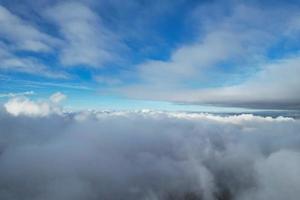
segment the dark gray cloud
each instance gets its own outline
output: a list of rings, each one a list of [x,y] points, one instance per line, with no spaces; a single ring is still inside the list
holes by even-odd
[[[90,111],[74,113],[49,114],[42,117],[26,115],[26,113],[14,116],[1,109],[0,116],[0,198],[7,200],[23,200],[42,199],[47,200],[92,199],[143,199],[147,200],[168,199],[203,199],[207,200],[218,199],[238,199],[242,200],[255,199],[298,199],[300,195],[299,189],[300,139],[299,132],[300,124],[299,120],[282,117],[274,118],[249,115],[221,116],[206,114],[171,113],[150,111],[128,112],[94,112]]]

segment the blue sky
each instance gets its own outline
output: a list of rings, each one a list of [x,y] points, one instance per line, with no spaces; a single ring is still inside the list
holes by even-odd
[[[300,106],[300,59],[299,55],[300,43],[300,2],[296,1],[219,1],[168,0],[162,1],[115,0],[103,1],[90,0],[66,1],[0,0],[0,101],[5,102],[10,97],[32,91],[29,96],[34,99],[48,98],[52,94],[59,91],[67,95],[66,106],[74,108],[129,109],[148,108],[178,110],[212,110],[287,109],[298,110]]]

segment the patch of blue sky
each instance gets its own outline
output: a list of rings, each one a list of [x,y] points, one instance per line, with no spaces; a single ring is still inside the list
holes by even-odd
[[[298,36],[294,36],[292,39],[289,37],[284,37],[280,38],[279,42],[278,42],[269,48],[269,49],[266,56],[270,61],[274,61],[291,56],[292,56],[296,55],[300,53],[300,41],[299,37],[300,35],[296,35]]]
[[[237,108],[227,107],[222,107],[198,105],[184,104],[178,104],[169,102],[161,101],[152,101],[132,99],[122,97],[112,96],[104,96],[100,94],[92,93],[86,94],[82,97],[83,93],[77,93],[75,94],[71,94],[69,99],[67,99],[65,103],[70,110],[84,110],[88,109],[101,110],[141,110],[145,109],[163,111],[175,111],[198,112],[223,113],[227,113],[234,112],[238,113],[245,112],[253,112],[258,110],[252,109]]]

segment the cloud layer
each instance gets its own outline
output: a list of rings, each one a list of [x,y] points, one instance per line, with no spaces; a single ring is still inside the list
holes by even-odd
[[[298,43],[296,38],[299,34],[299,16],[297,11],[298,7],[288,10],[284,8],[268,6],[264,7],[259,4],[231,3],[224,5],[218,2],[198,6],[193,12],[193,20],[200,26],[202,31],[198,34],[198,38],[192,43],[180,46],[172,52],[168,60],[149,60],[139,65],[136,73],[140,82],[118,88],[117,91],[135,98],[169,101],[190,104],[205,104],[229,107],[238,107],[262,109],[300,109],[300,80],[297,76],[300,70],[298,51],[288,50],[289,43]],[[275,52],[281,55],[271,60],[267,55]],[[271,23],[270,19],[276,21],[276,26]],[[224,13],[227,7],[228,13]],[[281,46],[283,42],[287,46]]]
[[[14,116],[3,110],[0,113],[0,198],[8,200],[25,200],[39,199],[52,200],[85,199],[89,200],[102,199],[158,200],[189,199],[219,200],[232,199],[245,200],[256,199],[261,200],[270,199],[279,200],[300,198],[299,186],[300,164],[300,121],[290,118],[280,117],[276,118],[247,115],[220,116],[207,114],[173,113],[153,111],[119,112],[97,112],[89,111],[72,113],[49,113],[43,116],[23,115]]]

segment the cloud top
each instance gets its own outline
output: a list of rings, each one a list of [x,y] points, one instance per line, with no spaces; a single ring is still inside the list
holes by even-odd
[[[145,200],[196,199],[213,200],[222,199],[257,200],[272,199],[277,200],[286,199],[298,199],[300,195],[298,188],[300,184],[299,173],[300,153],[300,138],[298,132],[300,125],[299,120],[282,117],[274,118],[249,115],[222,116],[207,114],[192,114],[179,112],[175,113],[153,111],[119,112],[103,112],[89,111],[59,114],[53,114],[46,117],[42,116],[13,115],[1,110],[0,115],[0,128],[5,131],[0,134],[0,187],[0,199],[15,200],[39,199],[52,200],[84,199],[91,200],[102,198],[112,200],[116,199]]]
[[[59,106],[58,104],[62,101],[67,98],[63,93],[59,92],[52,94],[49,98],[49,100],[44,100],[34,101],[24,96],[20,96],[14,97],[8,100],[4,105],[5,110],[9,113],[15,116],[23,115],[32,116],[47,116],[54,113],[58,114],[62,112],[62,110]]]

